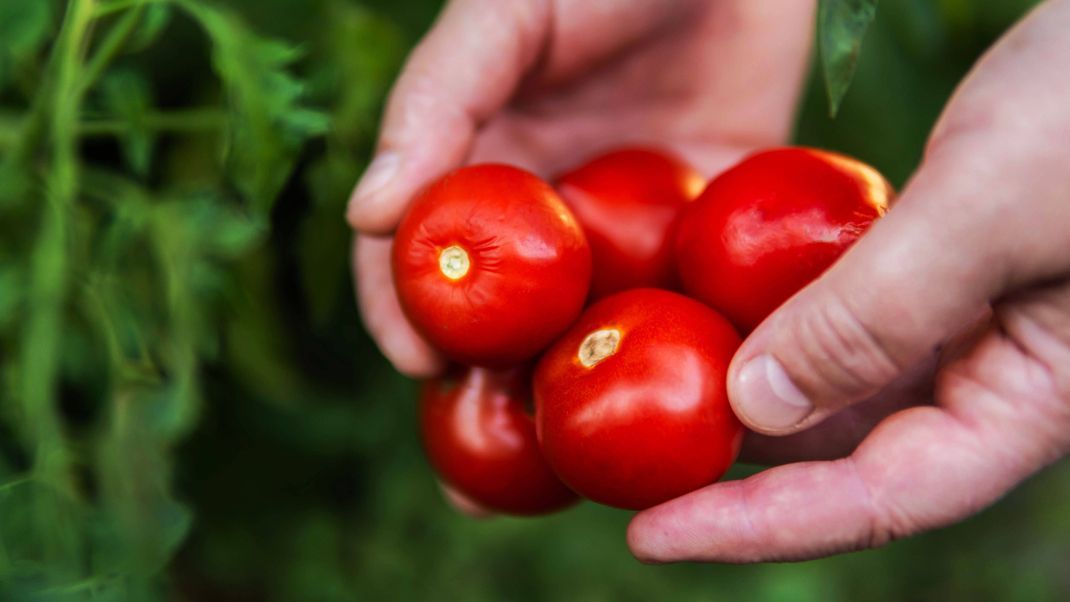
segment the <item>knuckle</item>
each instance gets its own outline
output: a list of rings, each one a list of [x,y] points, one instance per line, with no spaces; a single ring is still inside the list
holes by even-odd
[[[789,350],[781,359],[790,377],[815,403],[852,401],[870,394],[891,381],[901,372],[901,368],[874,327],[866,322],[841,299],[833,299],[796,313],[788,328],[779,330],[788,334],[789,339],[783,348]]]
[[[862,531],[856,539],[857,549],[873,549],[882,547],[893,541],[910,533],[912,529],[909,521],[904,519],[900,514],[889,509],[874,492],[864,473],[859,468],[853,456],[839,461],[847,466],[847,473],[861,503],[865,519],[862,523]]]

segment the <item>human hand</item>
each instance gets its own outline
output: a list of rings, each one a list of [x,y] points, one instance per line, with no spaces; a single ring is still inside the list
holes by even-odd
[[[781,0],[593,0],[585,2],[558,0],[453,0],[410,57],[390,96],[376,156],[354,193],[346,216],[357,232],[353,261],[359,304],[367,329],[390,361],[405,375],[424,377],[441,370],[442,360],[405,319],[394,291],[390,266],[390,235],[413,196],[432,180],[463,164],[489,161],[512,163],[548,177],[607,147],[643,142],[670,147],[710,176],[751,150],[782,143],[787,135],[809,48],[813,1]]]
[[[850,456],[840,460],[796,463],[774,468],[744,480],[715,484],[636,515],[628,531],[629,544],[638,558],[652,562],[691,560],[737,562],[804,559],[882,545],[888,541],[958,521],[987,506],[1037,470],[1070,452],[1070,168],[1070,37],[1070,0],[1050,0],[1015,28],[981,60],[953,98],[932,135],[923,163],[890,213],[821,278],[776,311],[743,345],[730,369],[729,392],[736,412],[751,429],[770,435],[808,436],[810,427],[877,394],[900,404],[933,403],[900,411],[882,421]],[[888,383],[922,383],[933,368],[936,380],[919,396],[888,391]],[[762,448],[782,452],[771,438],[762,438]]]

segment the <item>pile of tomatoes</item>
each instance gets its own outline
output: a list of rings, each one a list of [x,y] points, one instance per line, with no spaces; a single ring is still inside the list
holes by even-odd
[[[477,165],[453,171],[428,188],[414,202],[397,231],[393,251],[395,283],[404,312],[422,335],[456,365],[446,376],[425,383],[421,403],[421,434],[431,462],[444,483],[484,509],[511,514],[540,514],[562,509],[581,497],[620,508],[644,509],[718,481],[737,457],[744,429],[730,409],[726,389],[727,367],[742,338],[790,296],[820,274],[886,210],[893,190],[875,169],[845,156],[809,148],[779,148],[753,154],[707,183],[695,170],[665,151],[635,148],[607,153],[558,178],[553,187],[527,171],[504,165]]]

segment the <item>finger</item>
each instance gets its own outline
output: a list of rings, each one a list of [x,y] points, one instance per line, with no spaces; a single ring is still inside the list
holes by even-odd
[[[412,196],[429,182],[461,164],[470,149],[477,127],[509,99],[524,74],[538,57],[550,25],[549,2],[501,2],[497,0],[456,0],[449,3],[433,29],[412,53],[390,95],[383,122],[376,156],[362,177],[351,198],[346,217],[354,228],[368,234],[387,234],[395,227]]]
[[[356,235],[353,246],[356,289],[361,315],[367,330],[382,352],[398,371],[413,378],[425,378],[438,374],[444,367],[444,360],[413,328],[401,309],[394,285],[391,267],[391,251],[392,239]]]
[[[850,458],[835,461],[792,464],[773,469],[742,481],[717,484],[636,515],[629,529],[629,543],[636,556],[651,563],[690,560],[740,562],[805,559],[878,546],[895,539],[957,521],[990,504],[1027,476],[1070,450],[1070,397],[1052,374],[1043,371],[1042,362],[999,331],[994,329],[970,355],[953,365],[942,378],[937,393],[945,407],[921,407],[904,411],[883,422]]]
[[[1070,94],[1070,41],[1058,24],[1070,22],[1070,2],[1049,3],[1046,18],[1038,13],[1018,27],[979,66],[956,95],[936,131],[924,164],[904,191],[898,204],[825,274],[779,309],[745,342],[730,368],[729,392],[735,411],[750,428],[768,434],[788,434],[812,426],[849,404],[871,396],[909,368],[933,356],[938,348],[984,314],[989,304],[1009,290],[1051,278],[1065,270],[1070,250],[1070,215],[1065,204],[1065,165],[1070,156],[1060,132],[1070,131],[1070,116],[1061,100]]]

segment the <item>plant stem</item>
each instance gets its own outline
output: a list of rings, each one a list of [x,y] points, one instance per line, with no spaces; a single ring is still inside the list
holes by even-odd
[[[138,125],[154,132],[184,132],[210,130],[221,128],[225,120],[225,113],[220,109],[212,107],[181,110],[166,112],[151,112],[141,118]],[[135,126],[132,122],[121,120],[108,119],[83,122],[79,127],[79,133],[84,136],[107,136],[120,135],[126,133]]]
[[[78,190],[78,172],[76,126],[81,103],[77,80],[90,28],[95,0],[70,0],[46,73],[46,82],[17,141],[16,152],[7,158],[27,167],[45,138],[50,145],[49,170],[38,234],[31,255],[26,307],[30,308],[22,335],[19,368],[20,398],[26,426],[25,436],[32,450],[32,477],[43,485],[40,496],[35,501],[31,524],[44,543],[44,562],[69,578],[75,578],[81,571],[80,541],[71,504],[77,495],[71,477],[71,460],[57,404],[57,384],[60,377],[61,337],[68,281],[69,214]]]
[[[137,3],[132,10],[127,11],[113,26],[100,44],[97,50],[88,62],[80,79],[80,86],[83,92],[91,87],[95,83],[118,53],[138,23],[141,17],[143,3]]]
[[[68,460],[63,438],[61,421],[56,408],[56,383],[58,379],[62,312],[67,292],[68,216],[78,190],[77,120],[81,102],[77,81],[95,0],[71,0],[49,66],[53,84],[47,111],[35,111],[34,115],[45,114],[51,147],[49,189],[45,195],[39,234],[32,254],[27,306],[33,308],[27,320],[23,336],[22,396],[34,446],[34,470],[42,479],[62,489],[68,489]]]
[[[136,126],[158,133],[178,133],[210,131],[220,129],[224,126],[226,119],[226,112],[216,106],[163,112],[149,112],[140,119]],[[128,133],[136,125],[132,122],[118,119],[92,119],[78,123],[77,130],[80,137],[95,137],[118,136]],[[0,150],[18,146],[21,138],[20,132],[32,116],[20,117],[11,113],[0,112]]]
[[[118,0],[96,8],[94,14],[94,18],[100,18],[118,12],[132,8],[144,6],[152,4],[162,4],[170,2],[172,0]]]

